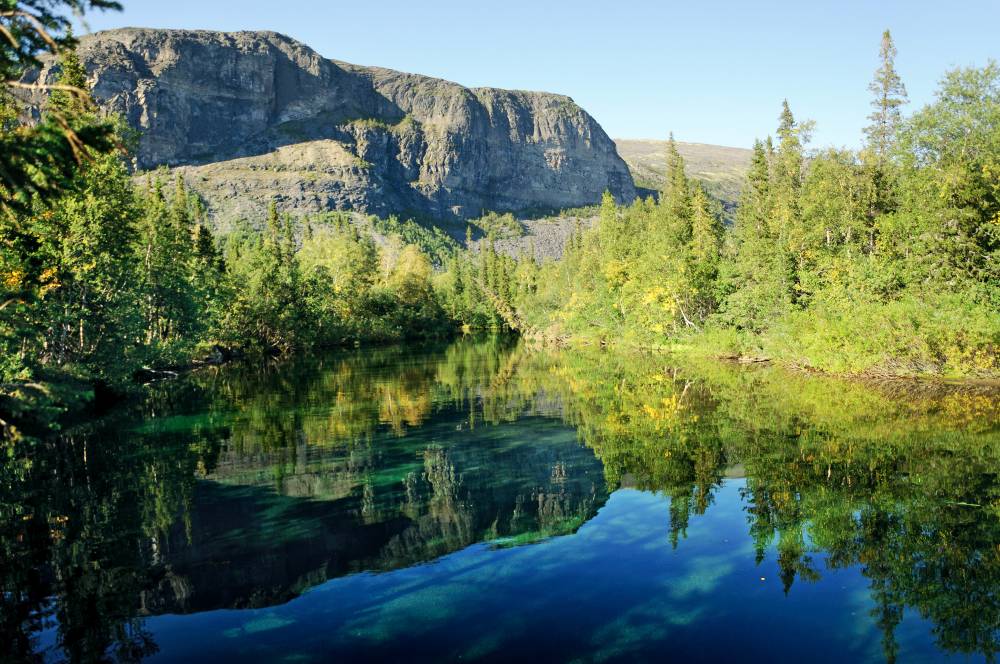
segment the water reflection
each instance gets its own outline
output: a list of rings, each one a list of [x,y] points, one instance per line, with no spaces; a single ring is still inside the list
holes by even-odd
[[[447,652],[469,657],[517,632],[509,618],[555,593],[584,602],[588,587],[628,587],[631,571],[595,561],[583,572],[584,547],[619,547],[627,560],[640,561],[661,542],[614,529],[635,520],[637,530],[660,532],[667,550],[698,552],[682,576],[670,577],[669,591],[615,608],[615,618],[590,617],[601,642],[558,658],[650,654],[639,647],[728,612],[707,591],[745,565],[756,565],[762,578],[774,577],[789,599],[808,586],[836,591],[834,576],[850,573],[864,578],[864,628],[880,631],[879,657],[895,660],[907,612],[926,620],[933,644],[922,654],[969,653],[993,658],[998,646],[1000,578],[1000,399],[988,387],[866,386],[773,371],[651,357],[533,351],[501,339],[461,342],[439,349],[359,351],[283,365],[222,367],[160,386],[137,408],[46,441],[6,451],[0,485],[1,655],[85,660],[142,660],[168,643],[151,628],[153,616],[282,606],[317,585],[355,573],[406,570],[423,584],[445,584],[424,562],[437,561],[484,541],[475,566],[497,575],[503,550],[574,533],[593,519],[589,533],[563,539],[559,558],[534,557],[558,588],[530,587],[515,599],[496,587],[496,632]],[[666,517],[651,524],[641,510],[611,519],[610,495],[666,496]],[[260,639],[288,628],[288,609],[251,625]],[[726,536],[710,546],[694,535],[701,518]],[[833,618],[828,628],[846,653],[853,636]],[[370,598],[378,582],[363,574],[343,588],[368,583],[362,594]],[[653,567],[644,580],[652,587],[664,580]],[[774,604],[779,619],[793,618]]]

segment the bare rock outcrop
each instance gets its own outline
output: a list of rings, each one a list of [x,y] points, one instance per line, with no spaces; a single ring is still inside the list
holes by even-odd
[[[260,215],[268,200],[277,199],[280,209],[297,212],[349,209],[378,214],[409,214],[438,219],[461,219],[479,216],[484,210],[520,211],[577,207],[598,202],[605,189],[624,201],[636,196],[633,181],[614,144],[596,121],[568,97],[553,94],[466,87],[439,79],[329,60],[290,38],[271,32],[221,32],[127,28],[102,32],[82,38],[79,51],[96,99],[105,109],[122,115],[141,135],[136,156],[138,168],[179,167],[190,185],[202,194],[219,222]],[[39,75],[51,80],[54,65],[49,63]]]

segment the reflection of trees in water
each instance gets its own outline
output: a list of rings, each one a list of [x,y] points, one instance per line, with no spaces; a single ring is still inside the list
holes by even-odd
[[[0,485],[0,574],[0,631],[5,635],[0,658],[25,659],[37,648],[38,631],[56,622],[58,626],[56,644],[69,661],[100,661],[108,654],[121,661],[137,661],[157,649],[139,618],[141,592],[155,582],[159,538],[190,505],[195,471],[219,442],[208,436],[189,446],[177,447],[168,436],[129,437],[96,430],[81,429],[46,442],[33,443],[22,473],[7,475],[7,464],[17,465],[17,456],[5,458],[0,474],[5,479]]]
[[[609,490],[622,484],[664,493],[670,500],[668,533],[678,547],[692,518],[707,512],[729,468],[741,468],[747,523],[761,565],[772,551],[787,593],[797,580],[814,581],[828,568],[860,566],[870,583],[873,622],[883,630],[886,658],[896,656],[894,631],[908,605],[930,620],[939,646],[953,652],[995,653],[1000,612],[998,399],[984,390],[905,393],[773,372],[706,365],[663,370],[663,359],[593,354],[546,354],[495,342],[461,342],[423,357],[398,350],[365,351],[297,364],[213,369],[159,389],[138,410],[160,416],[129,430],[123,414],[111,425],[79,430],[4,457],[0,486],[0,618],[9,655],[31,653],[43,626],[58,621],[58,645],[68,659],[83,661],[111,651],[122,660],[138,659],[155,648],[136,616],[194,604],[203,583],[196,564],[226,547],[221,528],[241,509],[248,525],[291,522],[299,531],[260,539],[262,548],[246,551],[247,566],[269,559],[287,562],[288,579],[263,568],[226,581],[256,589],[254,596],[220,595],[213,601],[259,605],[283,599],[325,579],[354,569],[390,569],[432,558],[482,540],[517,543],[573,531],[601,506]],[[536,430],[528,414],[562,418],[586,446],[524,443]],[[358,534],[351,550],[298,546],[337,532]],[[196,493],[209,485],[221,502],[211,514]],[[605,486],[595,486],[587,463],[602,471]],[[180,574],[177,561],[187,561],[191,575]]]
[[[400,382],[419,394],[436,394],[431,403],[447,399],[468,409],[468,423],[512,421],[532,411],[558,416],[576,428],[581,439],[601,460],[609,488],[624,483],[670,496],[668,533],[675,547],[684,536],[690,519],[707,511],[728,467],[740,465],[747,479],[743,493],[750,532],[761,564],[772,547],[786,593],[796,581],[820,579],[822,568],[860,565],[870,581],[877,614],[872,619],[886,630],[886,655],[896,649],[890,633],[908,604],[933,621],[940,646],[961,652],[993,652],[996,640],[998,580],[996,490],[998,400],[994,392],[922,387],[900,393],[898,384],[871,387],[768,371],[733,369],[716,364],[667,370],[647,357],[535,353],[461,343],[448,349],[433,371]],[[460,501],[443,489],[436,503],[444,520],[460,521]],[[966,597],[975,597],[983,610],[962,611]],[[444,474],[435,486],[450,486]],[[512,514],[516,522],[523,496]]]
[[[189,608],[206,585],[245,582],[249,593],[230,605],[249,606],[284,600],[308,586],[354,569],[389,569],[434,557],[483,539],[515,535],[518,528],[549,534],[572,531],[552,515],[574,513],[576,526],[591,516],[606,496],[590,480],[575,482],[582,464],[599,473],[597,460],[570,441],[567,458],[556,447],[540,457],[532,445],[499,440],[479,452],[470,428],[484,421],[482,405],[496,392],[503,345],[499,342],[452,348],[442,362],[391,351],[344,355],[314,365],[210,370],[157,389],[136,413],[158,416],[133,429],[127,412],[106,426],[78,431],[4,456],[0,529],[2,597],[3,656],[26,657],[38,647],[38,632],[53,621],[58,622],[58,647],[69,660],[88,661],[110,654],[122,660],[138,659],[156,649],[137,615]],[[273,542],[267,537],[249,538],[247,564],[287,560],[294,577],[262,580],[273,571],[237,571],[232,578],[187,577],[176,568],[231,545],[222,529],[254,527],[254,522],[290,524]],[[430,420],[438,433],[450,431],[457,437],[444,448],[403,436]],[[549,481],[556,464],[562,464],[561,508],[553,512]],[[323,549],[331,532],[357,543],[350,550]],[[198,500],[199,487],[219,486],[210,500]],[[317,557],[294,551],[310,540]],[[320,502],[304,502],[284,495],[320,498]],[[219,519],[212,507],[232,508]],[[222,481],[217,485],[197,481],[207,476]],[[224,602],[234,602],[234,594],[221,593]],[[256,488],[278,489],[277,495]]]
[[[618,362],[569,355],[550,362],[562,376],[562,395],[569,417],[602,460],[610,481],[626,481],[670,495],[670,532],[675,546],[692,515],[704,513],[727,466],[740,466],[747,480],[743,493],[749,529],[761,564],[772,546],[786,593],[796,579],[819,580],[822,563],[831,568],[859,565],[870,582],[874,623],[884,631],[883,649],[888,660],[894,659],[897,648],[893,634],[907,605],[931,621],[938,644],[948,651],[995,654],[1000,620],[1000,498],[996,476],[1000,467],[1000,399],[995,391],[918,386],[917,393],[899,393],[897,384],[877,388],[768,371],[729,369],[712,364],[678,372],[648,372],[648,361]]]

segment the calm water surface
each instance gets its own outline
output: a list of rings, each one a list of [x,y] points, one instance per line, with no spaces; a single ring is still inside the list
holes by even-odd
[[[4,451],[0,480],[0,659],[54,661],[234,662],[536,660],[569,661],[758,660],[791,661],[993,661],[1000,637],[1000,400],[988,387],[868,386],[717,364],[680,364],[668,357],[538,352],[496,339],[461,341],[446,347],[348,352],[280,364],[223,367],[152,387],[143,403],[41,442]]]

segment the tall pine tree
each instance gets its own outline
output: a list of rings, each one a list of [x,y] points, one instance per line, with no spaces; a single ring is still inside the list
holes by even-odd
[[[880,64],[869,87],[873,97],[871,104],[874,110],[868,117],[871,123],[865,130],[867,138],[867,147],[878,163],[884,162],[889,156],[902,120],[900,107],[908,101],[906,89],[895,68],[895,57],[897,53],[889,29],[883,32],[880,49]]]
[[[692,207],[691,186],[685,171],[685,163],[677,148],[673,133],[670,133],[667,149],[667,166],[666,177],[661,196],[661,203],[676,226],[679,240],[683,242],[689,238]]]
[[[868,253],[874,252],[876,235],[875,219],[878,215],[893,211],[897,206],[895,190],[896,174],[891,157],[897,141],[897,136],[902,124],[901,108],[907,101],[906,89],[895,69],[896,50],[890,33],[887,29],[882,36],[880,52],[880,64],[869,87],[873,97],[871,103],[874,111],[868,116],[871,123],[864,131],[867,138],[866,146],[862,153],[862,160],[869,183],[867,200],[868,216]]]

